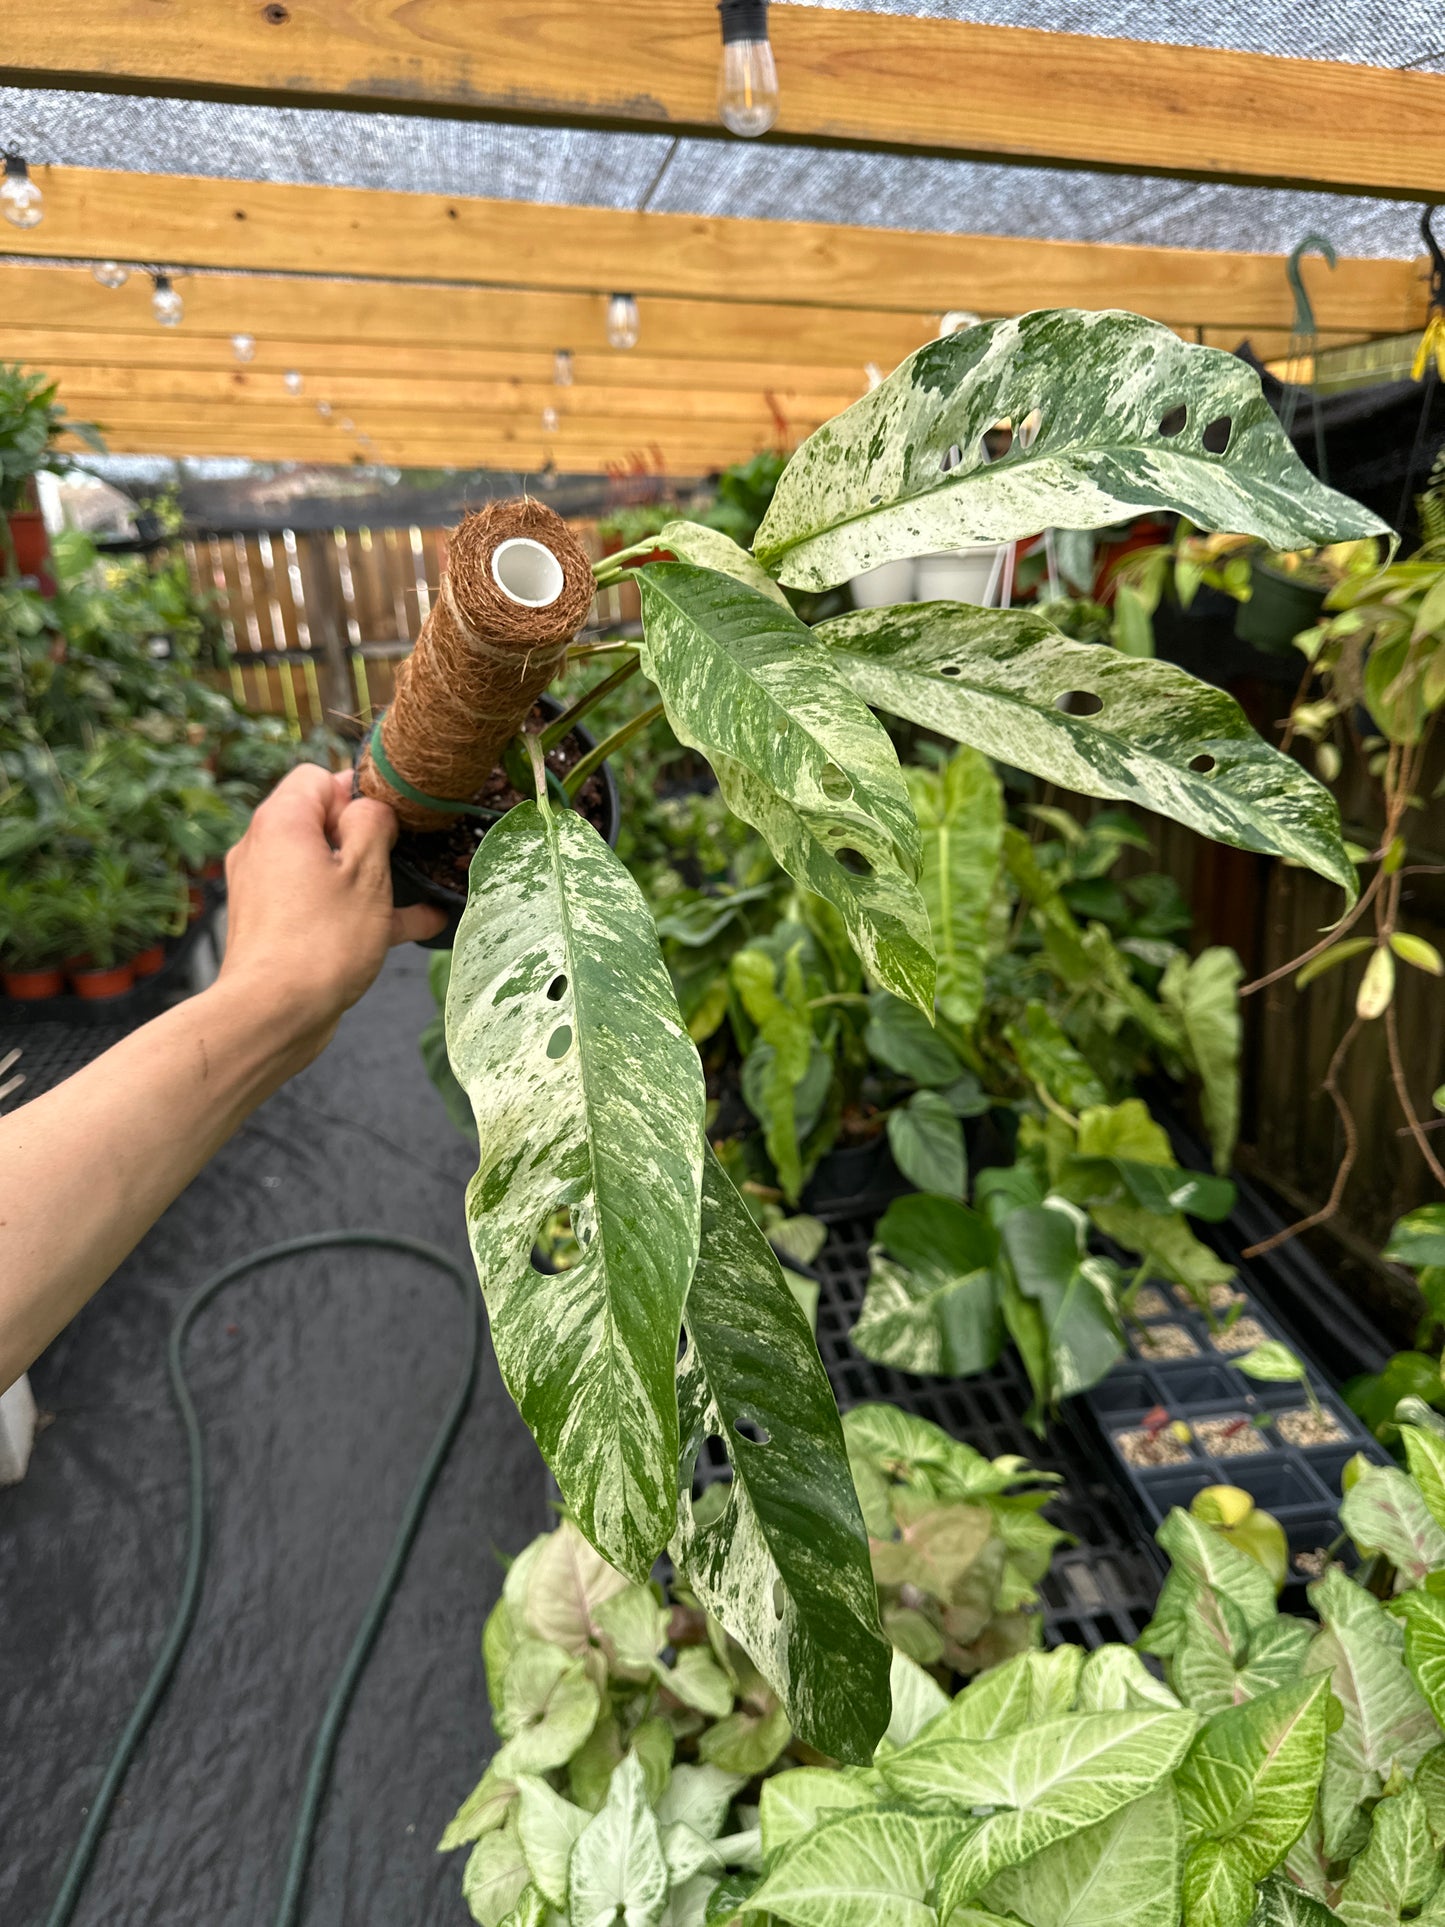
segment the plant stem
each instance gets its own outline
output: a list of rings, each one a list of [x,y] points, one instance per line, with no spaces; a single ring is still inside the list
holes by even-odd
[[[1264,1254],[1303,1232],[1326,1222],[1338,1211],[1358,1153],[1358,1132],[1353,1114],[1339,1087],[1338,1079],[1350,1048],[1362,1027],[1364,1020],[1355,1016],[1341,1037],[1332,1056],[1322,1087],[1333,1103],[1345,1137],[1345,1146],[1328,1199],[1321,1208],[1269,1238],[1246,1249],[1241,1255],[1247,1261]]]
[[[541,736],[529,731],[522,734],[530,760],[538,807],[545,814],[549,808],[547,793],[547,776]]]
[[[635,557],[652,554],[659,548],[658,536],[646,537],[624,549],[600,558],[592,564],[593,575],[599,587],[613,586],[627,571],[626,564]]]
[[[578,721],[601,700],[636,674],[641,666],[635,655],[607,677],[599,681],[581,695],[556,718],[543,729],[540,740],[544,750],[551,748],[566,737]]]
[[[570,800],[575,798],[586,779],[612,754],[648,726],[663,713],[664,704],[659,699],[600,742],[569,771],[564,786]]]

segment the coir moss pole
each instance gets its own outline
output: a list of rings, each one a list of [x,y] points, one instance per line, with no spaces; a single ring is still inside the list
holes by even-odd
[[[520,499],[491,504],[463,521],[451,538],[442,586],[413,651],[398,670],[393,700],[381,723],[384,758],[401,781],[430,797],[465,803],[477,794],[536,701],[561,669],[567,646],[584,623],[596,587],[588,558],[562,518],[539,501]],[[357,781],[362,792],[389,803],[407,828],[439,832],[455,819],[400,794],[377,767],[368,748],[361,760]]]

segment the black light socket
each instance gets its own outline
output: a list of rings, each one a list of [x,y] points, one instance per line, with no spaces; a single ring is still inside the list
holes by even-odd
[[[768,40],[768,0],[718,0],[718,8],[721,18],[722,41],[724,45],[740,42],[764,42]]]

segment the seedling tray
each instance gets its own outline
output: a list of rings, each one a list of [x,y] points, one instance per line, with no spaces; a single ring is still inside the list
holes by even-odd
[[[1317,1575],[1321,1554],[1343,1555],[1338,1511],[1341,1475],[1349,1459],[1360,1451],[1377,1462],[1389,1462],[1382,1447],[1329,1386],[1319,1368],[1248,1290],[1236,1288],[1240,1313],[1229,1332],[1207,1319],[1178,1288],[1156,1280],[1139,1295],[1150,1315],[1131,1324],[1128,1354],[1101,1383],[1083,1396],[1117,1477],[1143,1513],[1151,1533],[1175,1506],[1187,1508],[1198,1493],[1213,1485],[1236,1485],[1279,1519],[1292,1548],[1292,1582],[1301,1585]],[[1311,1409],[1299,1382],[1252,1380],[1232,1362],[1262,1338],[1288,1343],[1307,1367],[1333,1437],[1309,1443]]]

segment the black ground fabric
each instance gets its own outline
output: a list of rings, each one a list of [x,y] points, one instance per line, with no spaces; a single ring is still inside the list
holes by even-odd
[[[110,1752],[152,1663],[180,1590],[186,1487],[186,1451],[165,1378],[165,1341],[175,1310],[205,1276],[263,1244],[341,1227],[408,1233],[466,1256],[462,1196],[473,1162],[423,1073],[415,1038],[431,1012],[423,951],[400,950],[321,1059],[260,1109],[31,1372],[45,1425],[24,1483],[0,1493],[0,1922],[16,1927],[42,1922]],[[199,1318],[186,1355],[206,1439],[213,1531],[205,1590],[190,1644],[128,1777],[74,1919],[82,1927],[267,1927],[279,1898],[294,1812],[316,1725],[463,1363],[464,1320],[450,1279],[398,1254],[340,1251],[304,1257],[237,1283]],[[500,1383],[486,1342],[477,1386],[342,1735],[301,1916],[309,1927],[462,1927],[461,1856],[437,1856],[435,1842],[493,1747],[478,1640],[484,1616],[501,1588],[502,1562],[549,1523],[544,1467]],[[40,1025],[23,1039],[41,1083],[47,1045]],[[105,1156],[78,1139],[77,1158]]]

